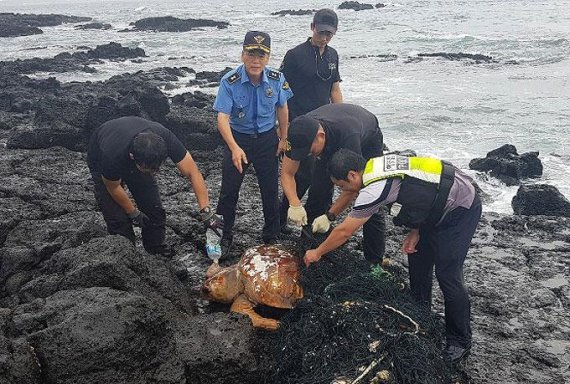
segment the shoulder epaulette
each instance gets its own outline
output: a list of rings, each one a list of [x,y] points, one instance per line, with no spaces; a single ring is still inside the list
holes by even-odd
[[[240,79],[240,75],[237,71],[225,79],[227,80],[229,84],[233,84],[234,83],[238,80]]]
[[[275,80],[279,80],[280,78],[280,72],[275,70],[269,70],[267,74],[268,78]]]

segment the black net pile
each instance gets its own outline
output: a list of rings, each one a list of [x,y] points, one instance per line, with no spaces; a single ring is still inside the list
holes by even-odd
[[[332,254],[303,272],[305,298],[297,304],[296,308],[283,317],[278,335],[275,365],[271,383],[328,383],[451,383],[451,373],[440,355],[444,337],[443,321],[416,304],[407,293],[404,285],[405,277],[399,268],[388,268],[388,272],[377,267],[372,269],[363,261],[352,255],[347,255],[345,247],[344,255]]]

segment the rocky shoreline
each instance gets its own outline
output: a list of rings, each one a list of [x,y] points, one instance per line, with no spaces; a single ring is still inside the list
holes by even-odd
[[[159,121],[173,131],[193,153],[216,202],[220,181],[221,140],[216,129],[211,96],[198,92],[168,98],[158,87],[197,72],[189,68],[165,68],[116,76],[103,82],[62,83],[54,79],[32,79],[26,75],[47,68],[52,72],[87,68],[92,60],[124,60],[144,56],[144,52],[110,44],[81,53],[63,54],[53,59],[0,62],[0,143],[0,198],[0,383],[130,383],[151,382],[174,383],[250,383],[271,382],[275,337],[251,329],[248,320],[202,300],[197,291],[209,262],[204,253],[203,227],[199,224],[194,195],[171,163],[157,177],[167,215],[167,238],[178,253],[172,261],[153,257],[119,237],[106,235],[103,219],[97,211],[84,152],[90,131],[106,120],[132,114]],[[485,213],[466,262],[466,280],[472,299],[474,349],[465,370],[471,383],[564,383],[570,381],[570,217],[505,215]],[[243,249],[259,242],[259,212],[244,201],[239,202],[236,247],[227,263],[235,262]],[[387,248],[397,267],[407,263],[399,251],[403,231],[390,226]],[[495,156],[488,171],[508,176],[529,177],[507,166],[499,166]],[[335,254],[360,258],[358,236]],[[254,176],[245,176],[243,196],[259,196]],[[195,78],[203,84],[216,84],[221,73],[205,72]],[[504,153],[509,163],[529,167],[509,150]],[[435,310],[442,311],[441,295],[436,297]],[[520,155],[534,164],[533,170],[538,169],[532,155]]]

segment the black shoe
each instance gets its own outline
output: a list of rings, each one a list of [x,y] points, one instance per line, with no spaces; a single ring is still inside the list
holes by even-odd
[[[444,352],[444,359],[448,362],[454,364],[466,359],[470,355],[471,346],[465,347],[457,346],[459,345],[449,344],[446,348]]]
[[[155,255],[161,256],[166,258],[170,258],[174,257],[176,253],[174,249],[170,246],[166,244],[160,244],[162,245],[158,245],[145,247],[145,250],[149,253]]]
[[[221,252],[222,250],[221,258],[226,258],[229,254],[232,248],[233,244],[233,237],[226,237],[222,236],[220,246],[221,244]]]

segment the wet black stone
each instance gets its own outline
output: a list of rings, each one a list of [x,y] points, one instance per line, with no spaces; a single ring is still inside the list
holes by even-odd
[[[288,15],[297,16],[306,15],[310,15],[314,14],[317,10],[313,9],[307,10],[299,9],[297,10],[290,9],[286,10],[282,10],[270,13],[273,15],[284,16]]]
[[[112,28],[111,24],[107,24],[98,22],[93,22],[95,23],[82,24],[75,27],[77,29],[85,30],[96,29],[107,30]]]
[[[132,31],[145,31],[143,30],[159,32],[183,32],[206,27],[215,27],[219,29],[223,29],[228,27],[229,23],[221,21],[217,21],[206,19],[181,19],[171,16],[165,16],[163,17],[155,17],[145,18],[132,23],[134,27]]]
[[[512,200],[512,206],[515,213],[522,215],[544,215],[553,216],[570,217],[570,201],[554,186],[542,184],[536,185],[523,185],[518,189],[517,193]]]
[[[477,158],[470,161],[469,166],[470,169],[486,172],[490,172],[491,176],[497,177],[508,185],[518,185],[522,179],[529,178],[536,178],[542,176],[543,168],[542,164],[538,156],[539,152],[529,152],[519,155],[515,147],[508,144],[489,152],[485,158]]]
[[[338,6],[338,9],[351,9],[357,11],[365,10],[374,9],[374,6],[372,4],[362,3],[355,1],[345,1]]]

